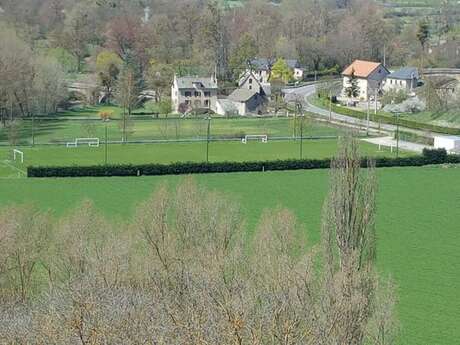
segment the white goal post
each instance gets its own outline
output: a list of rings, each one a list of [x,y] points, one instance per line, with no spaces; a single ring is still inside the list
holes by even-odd
[[[261,140],[263,144],[268,142],[268,136],[266,135],[247,135],[243,138],[242,139],[242,143],[245,144],[249,141],[247,140]]]
[[[389,145],[385,145],[379,144],[378,147],[378,151],[382,151],[382,147],[390,147],[390,151],[392,154],[395,146],[396,145],[391,144]]]
[[[18,149],[13,149],[13,160],[16,161],[19,155],[21,163],[24,163],[24,155],[23,151],[17,150]]]
[[[100,146],[100,142],[99,138],[76,138],[74,142],[70,142],[66,143],[66,146],[69,147],[78,147],[78,145],[87,145],[90,147],[98,147]]]

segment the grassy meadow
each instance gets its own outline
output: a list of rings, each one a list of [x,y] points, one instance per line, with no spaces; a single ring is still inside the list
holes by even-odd
[[[423,167],[419,168],[391,168],[378,170],[379,184],[377,224],[378,240],[378,268],[385,274],[390,275],[397,281],[399,298],[399,311],[402,328],[400,343],[411,345],[425,344],[452,345],[460,338],[460,300],[457,295],[460,285],[460,253],[458,249],[460,242],[458,206],[460,202],[460,168]],[[289,208],[297,215],[306,230],[301,230],[312,244],[318,243],[322,203],[328,188],[328,171],[311,171],[219,174],[197,175],[193,177],[199,184],[212,190],[216,190],[239,202],[247,221],[250,236],[263,210],[280,206]],[[134,212],[137,204],[147,198],[160,183],[166,183],[172,188],[185,177],[178,176],[159,177],[51,179],[0,179],[0,205],[31,203],[58,216],[63,215],[86,198],[92,200],[98,209],[115,222],[128,219]]]
[[[7,147],[0,148],[0,177],[16,176],[19,171],[25,171],[27,166],[62,166],[85,165],[97,165],[105,163],[105,145],[97,147],[91,147],[85,146],[68,148],[64,146],[46,146],[24,147],[19,148],[24,154],[24,163],[12,162],[12,147]],[[158,163],[164,164],[182,161],[202,162],[206,160],[207,143],[205,142],[185,143],[129,144],[110,144],[107,148],[107,163],[112,164],[135,164]],[[251,141],[244,145],[240,141],[210,142],[209,147],[209,162],[228,161],[252,161],[286,159],[295,159],[300,158],[300,140],[274,141],[269,140],[267,144],[259,141]],[[336,153],[338,143],[337,139],[326,139],[310,140],[304,139],[302,143],[302,158],[319,159],[332,157]],[[360,148],[362,155],[375,157],[382,156],[395,156],[395,152],[391,153],[388,147],[379,151],[377,146],[362,141]],[[401,152],[401,156],[410,154]]]
[[[123,123],[115,114],[110,121],[104,122],[99,119],[96,109],[105,109],[100,107],[98,108],[86,108],[80,112],[61,113],[57,118],[37,118],[33,121],[30,119],[17,123],[15,127],[0,127],[0,144],[30,145],[32,141],[36,144],[62,144],[73,141],[77,138],[95,138],[104,139],[106,126],[108,141],[120,141],[122,137]],[[154,140],[173,140],[206,138],[208,121],[202,118],[161,118],[157,119],[150,116],[133,116],[127,125],[127,136],[129,141]],[[272,137],[292,137],[299,126],[292,117],[264,118],[227,118],[217,117],[212,119],[210,127],[210,136],[217,138],[238,138],[253,134],[263,134]],[[304,136],[336,136],[343,133],[342,129],[325,125],[305,118],[303,129]]]

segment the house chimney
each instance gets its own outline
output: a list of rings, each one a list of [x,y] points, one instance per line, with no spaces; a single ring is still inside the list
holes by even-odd
[[[144,15],[143,22],[144,24],[148,22],[150,19],[150,7],[148,6],[144,8]]]

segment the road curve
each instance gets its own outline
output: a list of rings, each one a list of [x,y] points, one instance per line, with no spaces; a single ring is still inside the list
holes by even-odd
[[[368,121],[332,112],[331,113],[327,110],[316,106],[310,103],[309,97],[316,93],[316,85],[312,84],[296,88],[283,89],[283,93],[285,94],[285,101],[290,102],[301,101],[305,110],[325,119],[330,120],[335,123],[339,123],[353,127],[366,128]],[[394,133],[397,129],[395,125],[387,124],[381,124],[377,122],[369,121],[369,129],[390,133]],[[400,126],[400,129],[405,131],[424,136],[430,135],[425,132],[425,131],[413,129]]]

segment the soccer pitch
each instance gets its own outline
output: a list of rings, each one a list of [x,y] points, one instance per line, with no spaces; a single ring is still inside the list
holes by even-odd
[[[457,295],[460,288],[460,258],[458,248],[460,244],[458,204],[460,200],[459,168],[418,167],[414,168],[387,168],[377,169],[379,188],[377,199],[377,217],[376,222],[378,241],[377,265],[382,274],[391,276],[397,282],[399,302],[398,310],[402,328],[398,344],[417,345],[422,344],[455,345],[460,337],[460,300]],[[96,208],[117,224],[122,224],[136,212],[136,206],[147,198],[160,185],[165,183],[172,189],[183,180],[184,176],[154,176],[150,177],[133,177],[38,179],[0,179],[0,205],[23,204],[34,204],[42,210],[51,210],[54,215],[63,216],[86,199],[93,201]],[[239,202],[247,223],[248,236],[251,236],[262,213],[267,209],[285,207],[293,211],[305,226],[301,228],[311,245],[319,242],[322,204],[328,188],[328,170],[298,171],[193,175],[194,179],[202,186],[214,191],[218,191]]]
[[[0,176],[6,177],[11,176],[17,176],[21,171],[25,172],[27,166],[49,166],[100,165],[106,163],[106,156],[108,164],[136,164],[159,163],[165,164],[176,162],[205,162],[208,155],[209,162],[232,161],[255,161],[285,159],[300,159],[302,145],[302,157],[309,159],[319,159],[333,157],[337,151],[338,139],[304,139],[302,143],[298,140],[272,141],[265,143],[258,141],[250,141],[246,144],[236,141],[211,141],[208,146],[206,141],[197,142],[141,144],[110,144],[106,147],[103,143],[98,147],[92,147],[85,145],[76,147],[56,146],[48,146],[22,147],[18,149],[24,154],[24,163],[17,157],[16,161],[13,160],[13,147],[0,147],[0,154],[2,165],[0,169]],[[393,157],[397,155],[388,148],[383,148],[379,150],[378,146],[361,141],[360,148],[362,155],[377,157],[384,156]],[[408,155],[408,153],[401,152],[401,155]]]

